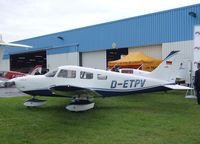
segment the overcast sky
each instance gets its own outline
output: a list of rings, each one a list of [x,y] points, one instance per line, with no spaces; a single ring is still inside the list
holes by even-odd
[[[155,12],[176,8],[195,4],[200,3],[200,0],[149,0],[85,0],[0,0],[0,34],[2,34],[4,41],[10,42],[38,36],[78,28],[111,21],[132,17]]]

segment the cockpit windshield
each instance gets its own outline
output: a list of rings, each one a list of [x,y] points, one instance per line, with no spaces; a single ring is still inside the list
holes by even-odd
[[[56,74],[58,70],[59,69],[54,69],[56,70],[53,70],[49,72],[46,74],[44,75],[47,77],[54,77]]]

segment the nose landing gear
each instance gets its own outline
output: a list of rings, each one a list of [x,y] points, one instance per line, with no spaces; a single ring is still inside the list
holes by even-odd
[[[41,100],[37,99],[34,97],[24,102],[24,105],[28,107],[37,107],[45,104],[48,102],[45,100]]]

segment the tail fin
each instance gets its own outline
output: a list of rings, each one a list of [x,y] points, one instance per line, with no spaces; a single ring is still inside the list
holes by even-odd
[[[38,73],[40,73],[41,75],[42,71],[42,65],[36,65],[29,73],[30,75],[34,75]]]
[[[176,79],[178,67],[179,63],[177,59],[178,57],[178,52],[180,51],[172,51],[163,61],[157,68],[150,73],[149,72],[149,77],[155,78],[166,81],[172,82],[174,83]]]

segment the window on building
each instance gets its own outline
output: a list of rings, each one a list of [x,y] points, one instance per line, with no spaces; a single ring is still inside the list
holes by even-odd
[[[97,76],[98,81],[99,80],[107,80],[107,75],[99,74]]]
[[[51,71],[44,75],[47,77],[54,77],[56,74],[58,70],[58,69]]]
[[[60,71],[57,77],[66,78],[76,78],[76,71],[74,70],[62,70],[64,69],[60,70]]]
[[[93,79],[93,73],[89,72],[81,71],[80,74],[80,78],[83,79]]]

